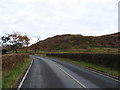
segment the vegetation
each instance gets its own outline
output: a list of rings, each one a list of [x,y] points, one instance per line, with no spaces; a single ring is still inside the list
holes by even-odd
[[[27,68],[31,61],[31,59],[29,58],[25,58],[25,62],[22,62],[22,63],[18,65],[14,68],[10,70],[6,70],[5,69],[4,74],[2,78],[2,88],[16,88],[18,83],[18,82],[23,74]]]
[[[54,37],[52,37],[42,41],[39,41],[39,37],[37,41],[37,43],[32,45],[29,47],[28,47],[30,39],[29,39],[27,35],[22,35],[19,33],[11,33],[13,34],[9,34],[5,35],[1,38],[3,43],[2,44],[3,46],[2,51],[6,52],[6,50],[9,51],[13,51],[19,54],[15,54],[2,55],[2,59],[3,75],[3,88],[11,88],[15,87],[21,76],[31,62],[31,59],[26,59],[24,58],[28,58],[28,53],[32,54],[45,56],[47,53],[47,56],[60,58],[62,60],[82,66],[90,68],[116,76],[119,76],[120,74],[118,66],[118,57],[120,57],[120,54],[118,54],[118,49],[120,45],[119,46],[120,39],[119,33],[109,34],[110,35],[96,36],[97,37],[92,36],[72,35],[68,34],[64,35],[58,35]],[[27,54],[25,53],[28,52]]]
[[[106,35],[100,36],[89,36],[75,35],[67,34],[63,35],[59,35],[49,38],[45,40],[40,41],[35,44],[34,43],[31,47],[30,45],[32,51],[33,50],[37,50],[37,51],[39,50],[51,52],[67,51],[86,52],[103,52],[107,53],[107,52],[111,53],[115,53],[119,52],[116,50],[118,49],[120,45],[119,46],[120,39],[117,38],[120,38],[119,33],[115,33],[113,34]]]
[[[9,50],[10,52],[12,50],[16,52],[17,54],[17,49],[25,46],[28,46],[29,44],[30,39],[26,36],[28,35],[22,35],[19,33],[15,32],[11,34],[7,34],[1,37],[1,39],[3,43],[2,45],[3,49],[3,53],[5,53]]]
[[[88,53],[86,52],[93,53],[110,53],[117,54],[119,49],[117,48],[112,48],[98,47],[94,47],[90,48],[81,48],[77,49],[65,50],[60,50],[48,51],[50,52],[46,51],[43,51],[39,50],[38,53],[44,53],[42,52],[47,53],[51,53],[49,52],[54,53],[52,52],[57,53]],[[32,52],[32,51],[33,50],[29,51]]]
[[[25,62],[24,58],[28,58],[29,57],[28,54],[20,53],[18,54],[10,54],[2,55],[2,68],[3,72],[6,70],[10,70],[16,67],[17,65],[22,63]]]

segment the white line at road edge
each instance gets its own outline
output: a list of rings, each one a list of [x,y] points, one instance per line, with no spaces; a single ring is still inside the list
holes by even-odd
[[[33,63],[33,59],[31,63],[29,66],[29,67],[26,72],[24,76],[17,89],[18,90],[20,90],[21,87],[29,71]]]
[[[88,87],[85,86],[76,79],[71,75],[67,73],[67,72],[57,65],[56,66],[68,76],[71,78],[81,86],[81,87],[86,88]]]
[[[115,81],[120,82],[120,80],[116,79],[113,78],[108,76],[95,71],[91,70],[91,72],[95,73],[107,78]],[[88,70],[89,70],[89,69],[88,68]]]
[[[99,72],[94,71],[89,69],[90,68],[84,68],[86,69],[92,72],[100,75],[104,77],[115,81],[120,82],[120,80],[113,78],[109,76],[107,76],[107,74],[105,75]],[[85,67],[81,67],[83,68]],[[67,63],[68,63],[68,62],[67,61]],[[109,75],[110,74],[108,74],[108,75]]]

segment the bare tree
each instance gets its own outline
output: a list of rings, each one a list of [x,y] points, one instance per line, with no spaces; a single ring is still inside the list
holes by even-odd
[[[34,53],[37,53],[38,49],[39,50],[36,44],[35,43],[33,49],[34,49]],[[40,36],[37,36],[37,38],[36,42],[37,44],[40,40]]]
[[[41,41],[40,40],[40,36],[37,37],[37,42]]]

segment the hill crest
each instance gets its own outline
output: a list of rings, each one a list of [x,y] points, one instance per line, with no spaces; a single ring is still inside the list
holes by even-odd
[[[84,36],[80,34],[69,34],[57,35],[53,37],[48,38],[44,40],[37,42],[37,43],[30,46],[32,50],[33,49],[36,47],[37,49],[50,51],[55,50],[61,50],[74,49],[78,49],[82,47],[119,47],[120,43],[119,45],[120,39],[120,32],[116,33],[110,34],[98,36]]]

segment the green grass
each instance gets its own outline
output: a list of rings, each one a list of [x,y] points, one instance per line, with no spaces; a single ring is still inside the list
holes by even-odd
[[[39,51],[38,49],[38,53],[44,53],[42,54],[49,53],[71,53],[78,52],[81,53],[79,52],[86,53],[88,52],[93,53],[118,53],[118,48],[114,48],[104,47],[88,47],[90,48],[87,47],[85,48],[71,49],[65,50],[61,50],[47,51]]]
[[[99,71],[103,73],[109,74],[113,76],[120,77],[120,71],[117,71],[117,70],[108,67],[104,67],[104,66],[98,66],[99,65],[91,64],[92,63],[84,62],[84,61],[77,61],[77,60],[73,60],[73,59],[66,59],[66,58],[52,57],[52,58],[54,58],[80,66]],[[48,56],[47,56],[48,57]],[[51,57],[51,56],[50,57]]]
[[[89,47],[91,48],[87,48],[85,49],[81,48],[76,50],[70,51],[73,52],[86,52],[99,53],[118,53],[118,48],[105,48],[101,47],[103,48],[99,47]]]
[[[105,53],[118,53],[118,48],[92,48],[91,51],[92,52]]]
[[[6,72],[2,78],[2,88],[16,88],[17,86],[17,84],[19,80],[27,68],[31,61],[31,58],[26,58],[25,62],[22,62],[24,63],[17,65],[19,66],[15,66],[17,67],[13,69],[7,72],[6,70]]]

